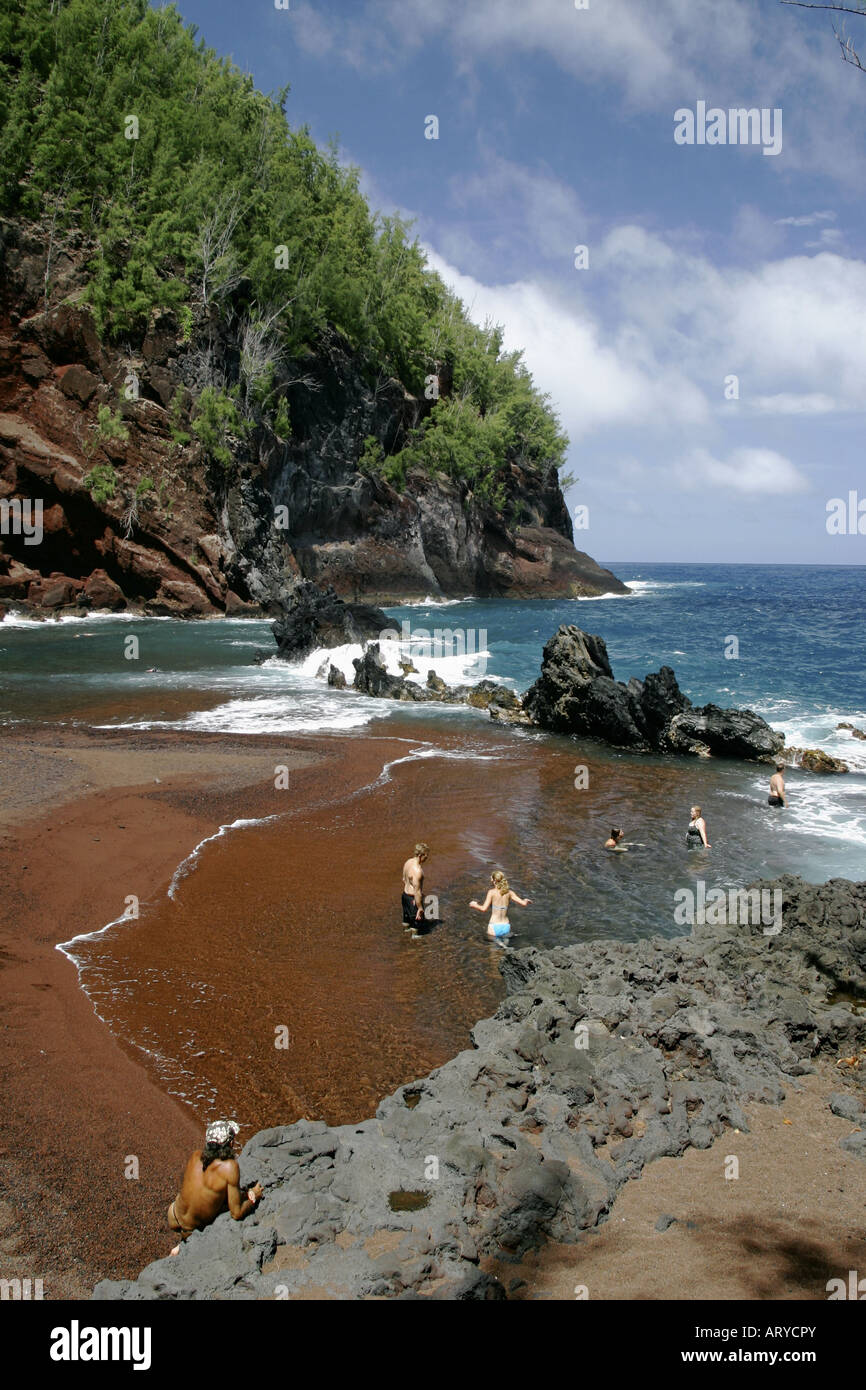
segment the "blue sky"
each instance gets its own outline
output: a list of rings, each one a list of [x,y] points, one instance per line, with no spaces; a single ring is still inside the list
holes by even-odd
[[[218,53],[229,54],[265,91],[291,84],[286,113],[322,143],[337,135],[345,159],[362,168],[364,189],[375,208],[411,215],[431,261],[480,321],[489,315],[506,326],[506,348],[521,347],[538,385],[549,392],[572,441],[568,467],[579,479],[566,500],[589,508],[589,529],[576,532],[575,543],[600,559],[858,564],[866,562],[866,535],[829,535],[826,503],[855,491],[866,502],[863,433],[866,402],[866,274],[862,194],[866,130],[866,74],[843,62],[829,13],[786,7],[774,0],[588,0],[588,9],[567,0],[294,0],[285,11],[270,0],[179,0],[178,11]],[[697,112],[700,101],[709,109],[759,108],[782,134],[779,153],[765,154],[761,143],[675,143],[676,111]],[[845,30],[866,49],[866,18],[847,17]],[[425,139],[425,117],[438,116],[439,140]],[[588,247],[588,267],[575,269],[576,246]]]

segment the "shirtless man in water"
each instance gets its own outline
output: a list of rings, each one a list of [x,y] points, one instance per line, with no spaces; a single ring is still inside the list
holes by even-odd
[[[168,1225],[183,1241],[194,1231],[207,1227],[227,1206],[234,1220],[241,1220],[253,1210],[262,1195],[262,1187],[257,1183],[248,1190],[246,1200],[242,1199],[239,1187],[239,1168],[234,1153],[234,1139],[239,1127],[232,1121],[216,1121],[207,1127],[204,1148],[193,1153],[187,1164],[179,1193],[168,1209]],[[173,1257],[181,1251],[179,1244],[169,1252]]]
[[[423,920],[423,883],[424,879],[423,866],[429,855],[428,845],[420,841],[415,847],[415,854],[405,861],[403,868],[403,882],[401,899],[403,924],[407,928],[416,928],[416,924]]]
[[[771,777],[769,790],[768,805],[787,807],[784,778],[785,765],[777,762],[775,772]]]

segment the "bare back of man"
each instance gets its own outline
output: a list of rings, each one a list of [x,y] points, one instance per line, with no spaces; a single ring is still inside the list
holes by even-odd
[[[240,1176],[237,1160],[233,1158],[212,1160],[205,1169],[202,1164],[202,1150],[196,1150],[187,1163],[179,1193],[168,1209],[168,1226],[185,1236],[210,1224],[227,1207],[233,1219],[240,1220],[251,1211],[263,1192],[258,1183],[243,1197],[239,1188]]]

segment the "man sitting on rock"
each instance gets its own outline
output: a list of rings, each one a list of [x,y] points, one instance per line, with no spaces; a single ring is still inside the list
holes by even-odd
[[[193,1153],[187,1164],[179,1193],[168,1209],[168,1226],[179,1235],[181,1243],[195,1231],[207,1226],[227,1207],[234,1220],[241,1220],[253,1210],[262,1195],[262,1189],[258,1183],[248,1190],[246,1200],[241,1199],[239,1166],[234,1155],[234,1139],[240,1127],[233,1121],[219,1120],[207,1126],[204,1148]],[[179,1243],[169,1252],[173,1257],[181,1251]]]

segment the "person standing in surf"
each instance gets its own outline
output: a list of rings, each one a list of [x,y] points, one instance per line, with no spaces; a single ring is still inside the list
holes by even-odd
[[[507,936],[511,929],[508,917],[508,907],[512,902],[524,907],[529,906],[532,900],[519,897],[510,887],[507,879],[502,871],[498,870],[491,874],[491,886],[483,903],[472,900],[468,906],[483,913],[492,908],[486,934],[492,938],[501,938]]]
[[[774,807],[787,807],[784,777],[785,765],[777,762],[775,773],[771,776],[769,789],[768,804]]]
[[[688,848],[710,847],[707,835],[706,823],[702,815],[701,806],[692,806],[690,813],[691,818],[686,832],[686,843]]]
[[[429,855],[427,843],[419,842],[415,847],[414,855],[405,861],[403,868],[403,885],[401,898],[403,926],[417,930],[417,924],[423,920],[423,887],[424,877],[423,866]]]

